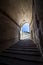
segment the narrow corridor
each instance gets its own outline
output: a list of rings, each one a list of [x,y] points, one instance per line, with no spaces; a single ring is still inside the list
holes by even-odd
[[[40,51],[39,50],[32,40],[21,40],[16,43],[16,44],[5,50],[0,54],[0,65],[43,65],[43,61],[41,57]]]
[[[0,65],[43,65],[43,0],[0,0]],[[24,31],[23,32],[22,26],[25,27],[22,25],[26,24],[27,22],[28,24],[29,25],[27,29],[26,26]],[[27,33],[25,30],[27,30],[28,29]],[[29,40],[26,40],[27,39]]]

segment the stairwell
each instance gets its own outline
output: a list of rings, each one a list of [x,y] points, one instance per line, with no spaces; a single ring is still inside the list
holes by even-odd
[[[39,50],[32,40],[23,40],[21,41],[20,39],[20,41],[16,43],[16,44],[5,50],[0,53],[0,65],[43,65],[43,59],[42,58]]]

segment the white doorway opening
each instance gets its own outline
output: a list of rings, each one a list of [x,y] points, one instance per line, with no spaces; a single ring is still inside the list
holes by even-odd
[[[21,28],[20,33],[20,40],[29,39],[31,39],[30,30],[29,23],[25,23]]]

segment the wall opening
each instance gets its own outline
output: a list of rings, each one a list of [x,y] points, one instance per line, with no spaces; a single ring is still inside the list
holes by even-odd
[[[32,38],[29,36],[31,36],[30,34],[30,30],[29,23],[27,23],[23,24],[23,26],[21,27],[20,34],[20,40],[28,39]]]

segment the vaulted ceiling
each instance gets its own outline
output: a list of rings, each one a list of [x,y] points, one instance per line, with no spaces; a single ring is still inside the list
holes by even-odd
[[[1,8],[13,19],[17,22],[20,26],[26,22],[29,22],[30,24],[32,17],[32,0],[0,0],[0,8]]]

